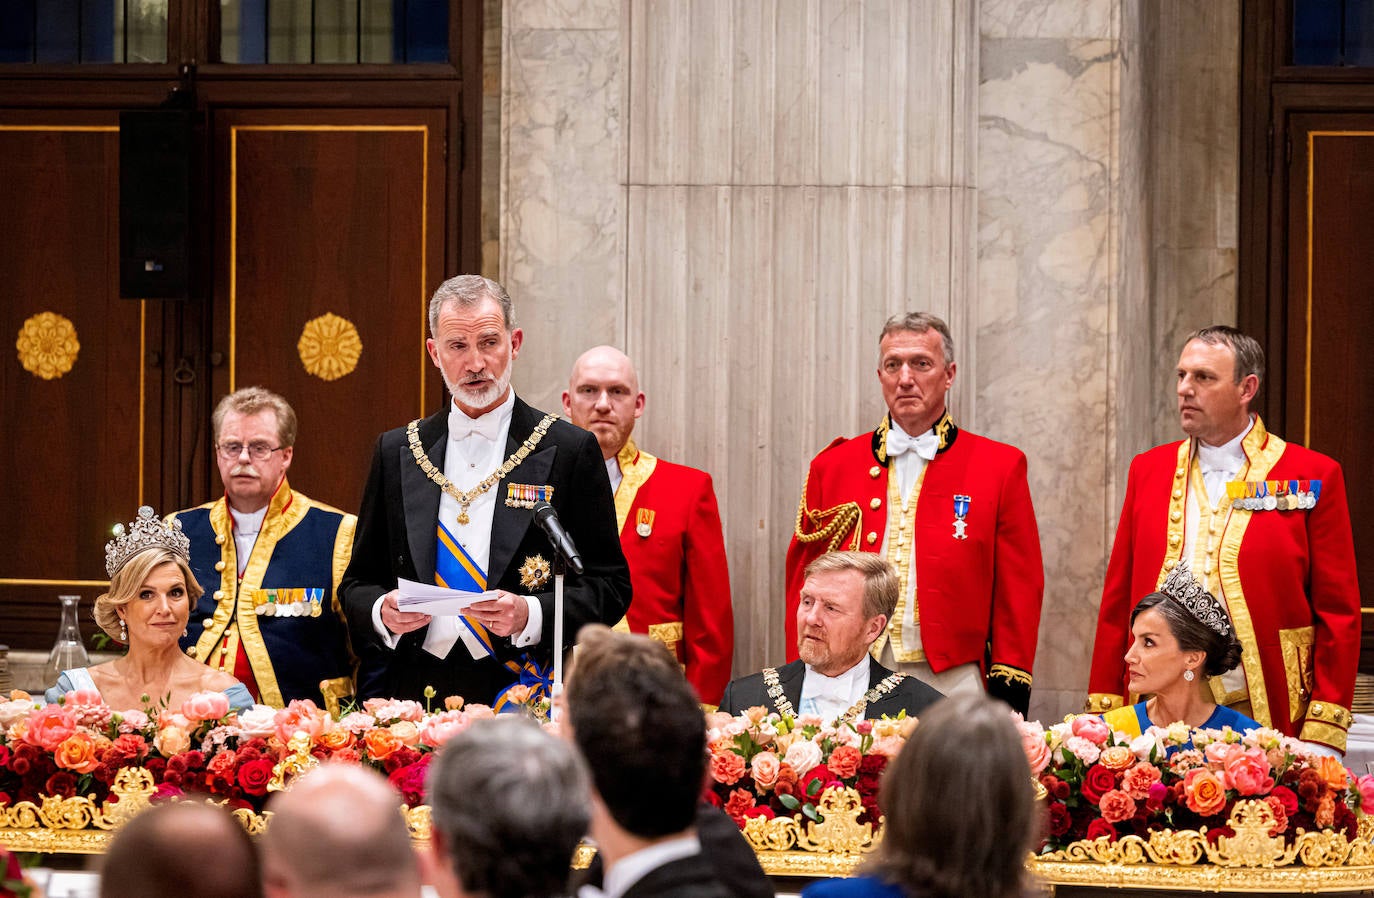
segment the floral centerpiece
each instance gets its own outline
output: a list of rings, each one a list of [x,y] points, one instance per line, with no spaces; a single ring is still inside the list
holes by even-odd
[[[261,812],[272,789],[283,783],[282,764],[293,751],[293,737],[304,746],[310,758],[366,764],[388,776],[411,808],[423,803],[423,781],[431,752],[475,720],[494,715],[491,708],[450,698],[442,710],[432,711],[414,701],[369,700],[335,720],[309,700],[294,701],[281,710],[260,705],[232,714],[225,695],[213,691],[190,696],[180,707],[117,711],[106,705],[95,691],[72,691],[56,704],[45,705],[20,692],[0,704],[0,809],[49,798],[90,797],[97,806],[108,798],[121,768],[145,767],[156,786],[153,802],[193,793],[211,796],[232,808]]]
[[[1046,791],[1047,819],[1042,854],[1051,855],[1083,840],[1115,842],[1129,835],[1147,839],[1155,832],[1199,831],[1212,843],[1236,835],[1228,822],[1239,801],[1263,801],[1272,817],[1267,833],[1291,845],[1303,832],[1333,831],[1355,842],[1363,816],[1374,814],[1374,775],[1355,776],[1337,759],[1316,753],[1302,743],[1266,727],[1243,734],[1230,730],[1192,730],[1180,723],[1166,728],[1152,727],[1136,739],[1110,729],[1101,717],[1083,714],[1046,728],[1035,722],[1019,723],[1032,772]]]
[[[916,718],[840,721],[827,725],[816,715],[779,715],[757,706],[735,717],[721,711],[708,715],[709,781],[705,799],[726,811],[743,829],[751,818],[770,820],[781,816],[821,822],[825,814],[820,810],[828,792],[853,788],[863,806],[856,822],[877,827],[881,816],[878,801],[879,778],[890,760],[896,756],[917,723]]]

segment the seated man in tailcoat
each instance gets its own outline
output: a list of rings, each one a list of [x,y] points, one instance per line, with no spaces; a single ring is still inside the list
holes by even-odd
[[[867,552],[836,552],[820,556],[807,566],[796,615],[799,660],[732,681],[726,688],[719,710],[736,715],[756,705],[787,716],[818,715],[826,722],[916,715],[943,695],[917,678],[887,669],[870,656],[870,649],[885,629],[896,605],[899,586],[895,572],[886,560]]]

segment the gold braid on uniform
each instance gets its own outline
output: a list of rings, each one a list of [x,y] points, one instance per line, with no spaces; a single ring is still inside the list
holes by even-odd
[[[835,551],[850,533],[855,531],[862,514],[860,506],[857,502],[849,502],[824,510],[814,511],[807,509],[806,488],[808,483],[804,482],[795,522],[795,536],[799,543],[808,544],[827,539],[826,552]],[[814,529],[808,533],[803,529],[804,521],[809,522]]]
[[[1029,688],[1032,684],[1032,677],[1030,673],[1008,665],[998,663],[991,666],[988,673],[988,679],[1000,679],[1008,683],[1017,683]]]

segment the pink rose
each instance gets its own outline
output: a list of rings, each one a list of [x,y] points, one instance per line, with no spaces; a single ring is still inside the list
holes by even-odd
[[[291,738],[298,732],[304,732],[313,741],[323,732],[325,712],[319,709],[311,700],[292,700],[286,707],[276,712],[274,719],[274,732],[281,744],[288,744]]]
[[[1110,735],[1110,729],[1102,718],[1096,715],[1085,715],[1077,716],[1072,722],[1071,729],[1073,735],[1086,739],[1095,745],[1100,746],[1104,745]]]
[[[1356,779],[1356,784],[1361,800],[1361,809],[1365,815],[1374,814],[1374,774],[1366,774]]]
[[[1018,725],[1024,750],[1029,764],[1032,776],[1037,776],[1045,769],[1050,759],[1050,751],[1043,728],[1039,723],[1020,721]]]
[[[25,741],[48,752],[52,752],[65,740],[77,731],[74,716],[60,705],[49,704],[35,710],[27,719],[27,726],[23,737]]]
[[[758,788],[765,791],[772,789],[776,783],[781,765],[780,759],[773,752],[765,751],[755,755],[750,763],[750,770],[755,783]],[[1374,775],[1369,778],[1374,779]]]
[[[182,714],[191,722],[219,720],[229,713],[229,701],[225,693],[214,691],[206,691],[193,694],[182,703],[181,710]]]
[[[1205,747],[1204,753],[1207,763],[1215,769],[1224,769],[1228,761],[1235,755],[1245,750],[1239,744],[1220,742],[1212,742]]]
[[[1103,795],[1098,804],[1103,819],[1112,824],[1120,823],[1131,819],[1136,814],[1136,802],[1129,794],[1119,789],[1112,789]]]
[[[477,703],[466,705],[465,710],[468,716],[469,722],[473,722],[481,720],[495,719],[496,713],[490,706]]]
[[[880,755],[891,759],[895,759],[907,742],[904,738],[898,735],[889,735],[875,739],[870,748],[870,755]]]
[[[420,744],[433,748],[437,748],[466,728],[468,724],[466,713],[460,710],[441,712],[430,717],[421,725],[419,739]]]
[[[405,745],[413,747],[419,743],[420,735],[420,729],[413,721],[402,719],[390,725],[389,729],[396,738]]]
[[[1275,786],[1266,753],[1260,748],[1251,748],[1230,754],[1223,767],[1224,779],[1228,786],[1243,796],[1266,794]]]

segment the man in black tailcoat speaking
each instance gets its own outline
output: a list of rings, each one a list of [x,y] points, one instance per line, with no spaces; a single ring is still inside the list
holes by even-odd
[[[566,578],[564,649],[584,623],[619,621],[630,603],[630,579],[618,538],[612,494],[599,446],[592,434],[523,403],[510,387],[511,368],[523,341],[507,291],[495,281],[468,274],[442,283],[430,301],[428,351],[453,398],[436,414],[382,434],[377,442],[361,506],[352,557],[340,587],[353,644],[360,658],[359,698],[383,696],[421,700],[428,686],[439,699],[459,694],[468,702],[502,705],[512,684],[546,685],[554,655],[554,546],[534,520],[534,506],[549,502],[579,551],[584,572]],[[493,595],[458,614],[436,616],[403,610],[397,603],[397,578]]]

